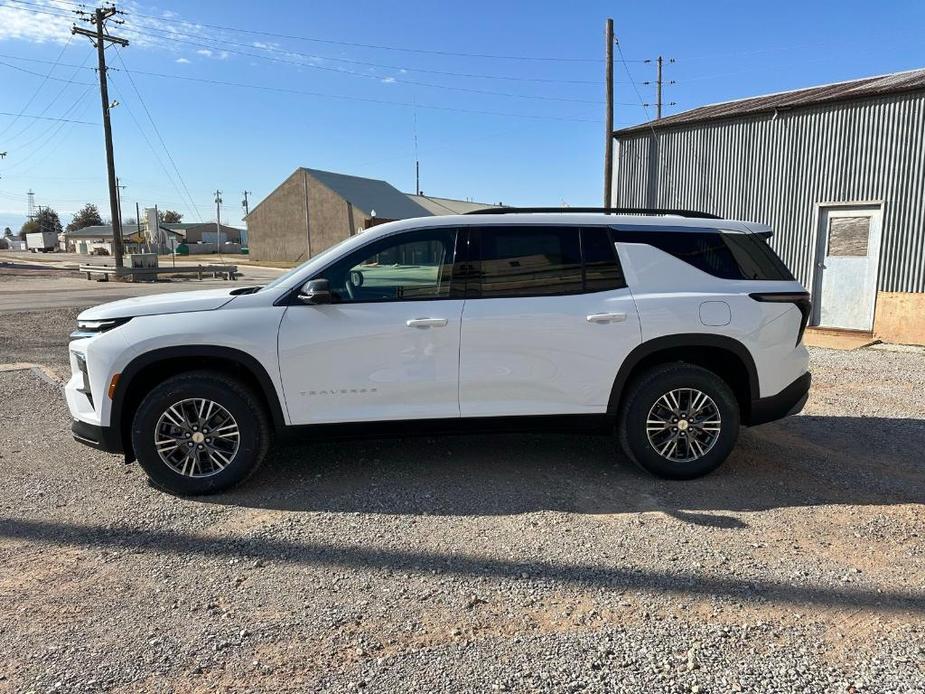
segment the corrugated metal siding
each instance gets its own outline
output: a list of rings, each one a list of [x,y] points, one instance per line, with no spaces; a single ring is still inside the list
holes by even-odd
[[[879,285],[881,291],[925,292],[925,91],[784,112],[776,116],[755,116],[621,136],[614,183],[616,205],[698,209],[733,218],[766,223],[776,229],[772,244],[803,284],[809,287],[815,255],[816,203],[883,201],[883,235]]]

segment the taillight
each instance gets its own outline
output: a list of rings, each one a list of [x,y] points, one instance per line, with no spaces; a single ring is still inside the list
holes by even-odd
[[[796,343],[797,346],[801,341],[810,317],[812,306],[809,293],[805,292],[762,292],[748,294],[752,299],[760,302],[781,303],[792,303],[800,310],[802,317]]]

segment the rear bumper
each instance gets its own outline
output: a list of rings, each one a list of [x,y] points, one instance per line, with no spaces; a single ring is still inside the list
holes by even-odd
[[[102,451],[113,453],[124,453],[120,433],[110,427],[98,426],[77,420],[72,420],[72,436],[79,442]]]
[[[750,415],[746,424],[752,426],[774,421],[800,412],[808,399],[808,394],[811,382],[811,374],[807,371],[776,395],[751,401]]]

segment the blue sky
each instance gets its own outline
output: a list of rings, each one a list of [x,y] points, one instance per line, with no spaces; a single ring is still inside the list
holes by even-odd
[[[213,190],[223,190],[223,219],[240,225],[242,190],[253,191],[253,206],[299,165],[385,179],[406,192],[414,188],[415,132],[425,194],[525,205],[597,205],[600,201],[603,140],[602,63],[604,19],[611,14],[626,62],[616,64],[616,127],[647,120],[639,100],[654,101],[654,64],[640,61],[661,54],[677,61],[666,67],[668,114],[718,101],[925,66],[925,4],[919,0],[872,2],[563,2],[296,2],[147,2],[120,3],[127,24],[111,28],[132,42],[120,55],[110,48],[111,97],[121,102],[112,112],[118,173],[124,186],[123,215],[134,216],[134,203],[179,209],[188,221],[214,220]],[[0,113],[0,138],[0,221],[18,230],[24,219],[27,189],[35,190],[36,203],[57,208],[65,225],[82,202],[93,201],[109,216],[99,98],[90,41],[69,35],[73,3],[62,0],[0,0]],[[92,125],[14,117],[23,114],[84,121]]]

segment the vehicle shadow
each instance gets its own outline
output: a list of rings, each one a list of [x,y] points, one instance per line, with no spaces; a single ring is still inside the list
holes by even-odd
[[[816,505],[886,505],[925,502],[925,458],[920,447],[925,439],[925,420],[866,417],[800,416],[743,431],[733,455],[717,472],[699,480],[676,482],[654,478],[629,464],[612,437],[583,434],[502,434],[366,440],[322,440],[276,445],[259,473],[247,485],[227,493],[202,499],[206,503],[281,510],[475,516],[514,514],[548,510],[593,514],[614,514],[661,510],[689,523],[722,527],[744,527],[743,521],[723,513]]]

